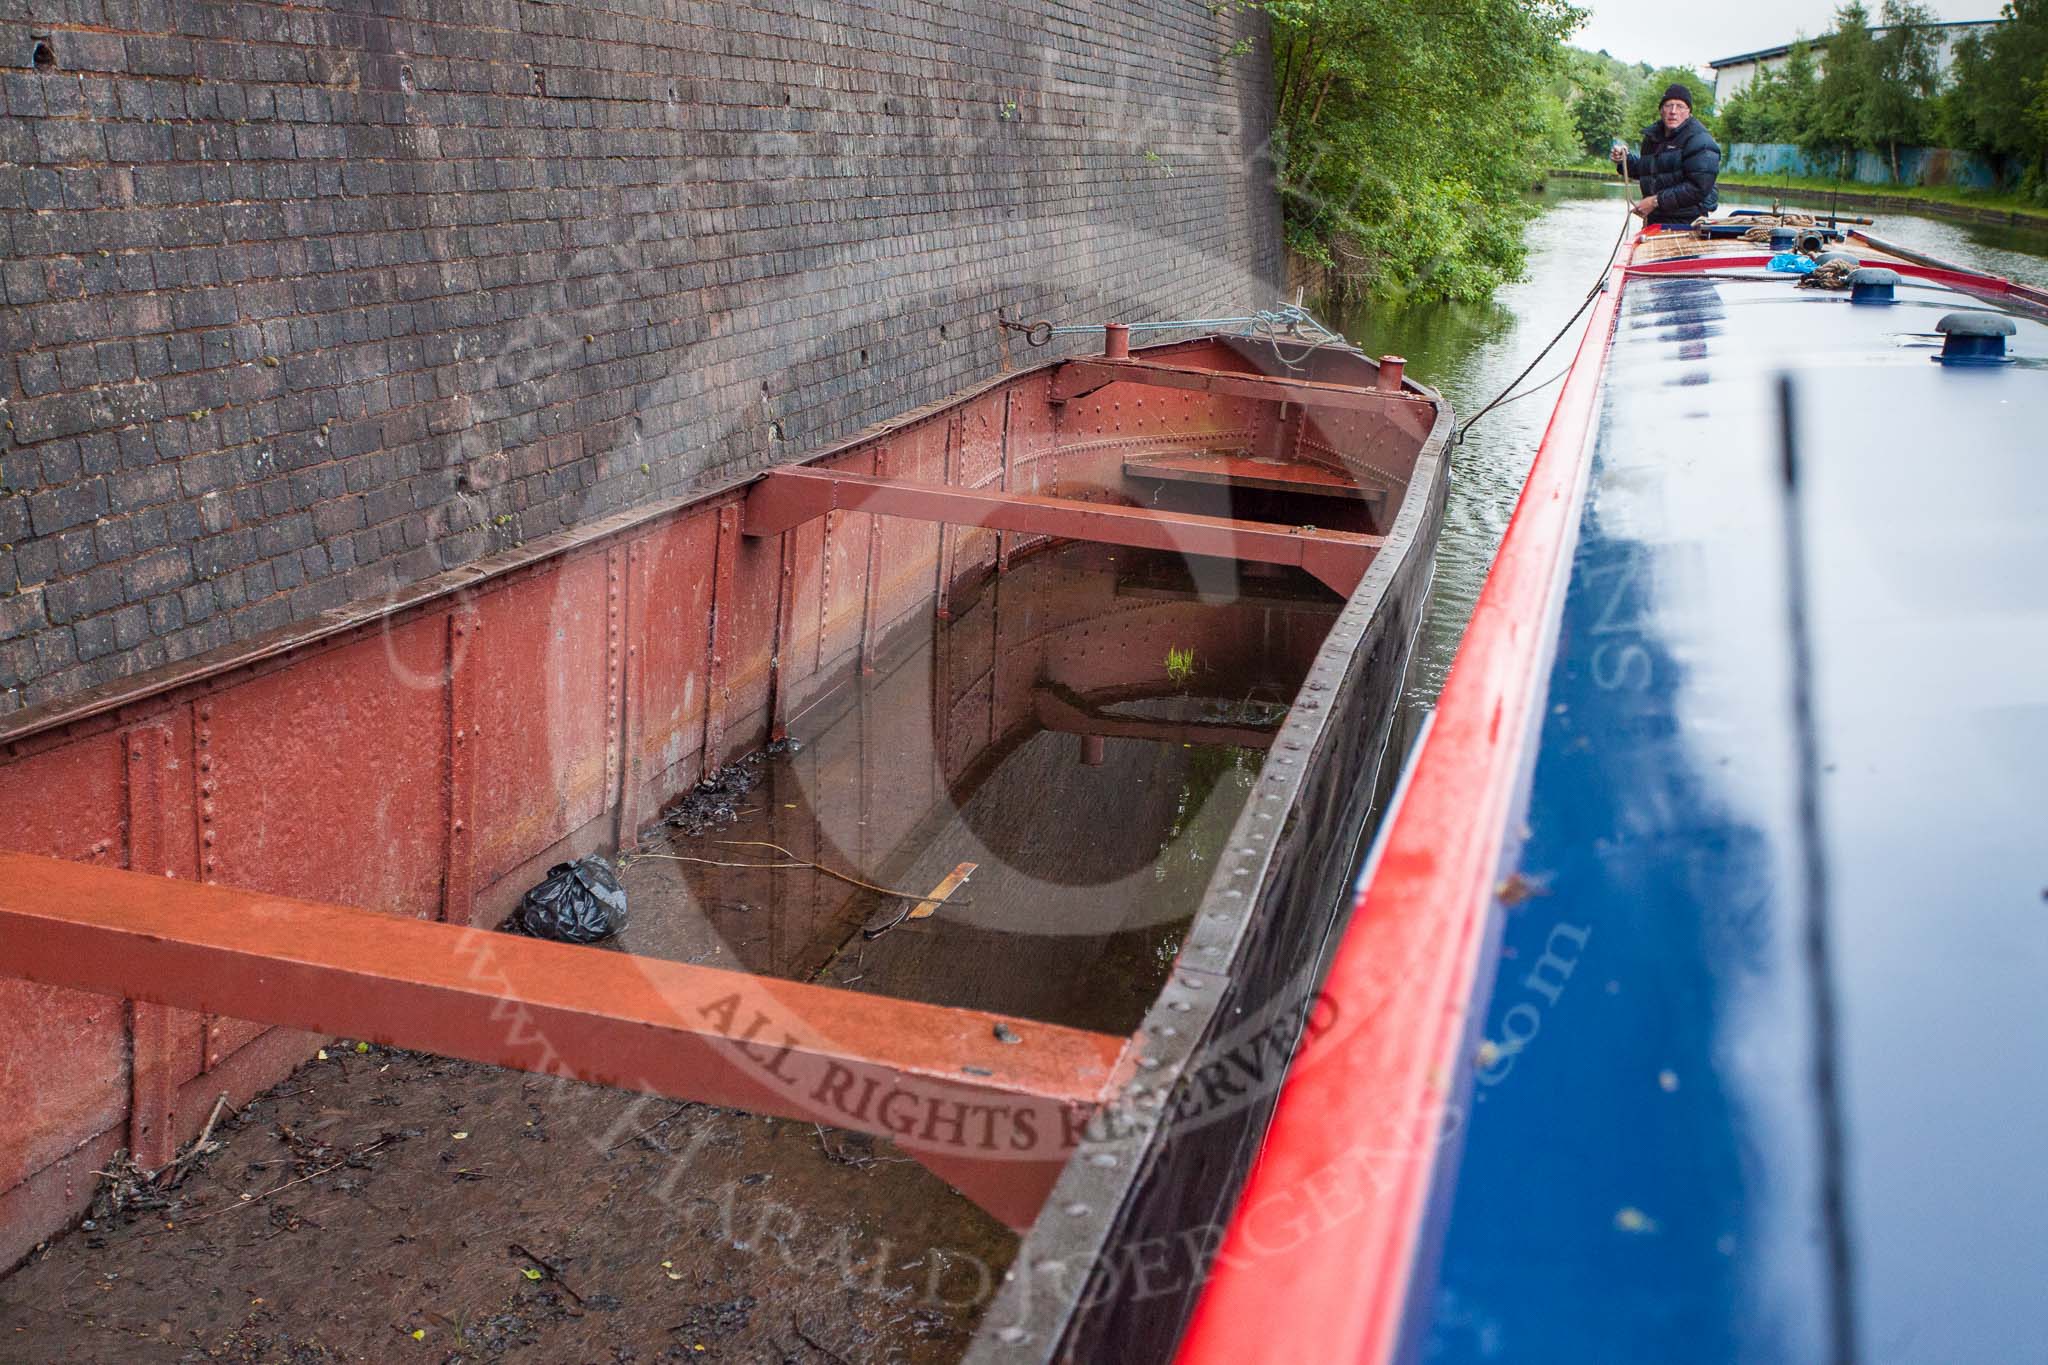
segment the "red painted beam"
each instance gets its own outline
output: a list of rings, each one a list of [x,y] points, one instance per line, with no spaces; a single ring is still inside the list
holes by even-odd
[[[1012,1226],[1028,1226],[1104,1096],[1123,1079],[1127,1038],[469,928],[20,854],[0,854],[0,975],[352,1037],[503,1066],[885,1135]]]
[[[1083,397],[1113,383],[1126,382],[1236,398],[1301,404],[1305,407],[1380,412],[1433,408],[1430,400],[1420,393],[1387,391],[1328,382],[1221,371],[1142,360],[1087,359],[1067,362],[1054,372],[1050,397],[1056,403]]]
[[[1248,1360],[1316,1360],[1385,1365],[1399,1349],[1450,1101],[1463,1066],[1470,1007],[1510,815],[1527,775],[1525,748],[1535,722],[1590,461],[1593,417],[1627,269],[1617,265],[1598,301],[1443,690],[1431,732],[1418,753],[1322,991],[1336,1025],[1320,1033],[1293,1059],[1261,1151],[1176,1357],[1179,1365],[1235,1365]]]
[[[833,511],[854,511],[1088,541],[1300,567],[1348,599],[1385,539],[1378,536],[1039,496],[954,488],[794,465],[771,470],[748,490],[742,524],[748,535],[773,536]]]

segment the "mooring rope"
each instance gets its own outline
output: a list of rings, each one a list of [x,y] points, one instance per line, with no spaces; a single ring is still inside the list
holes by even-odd
[[[1515,377],[1456,432],[1451,443],[1455,446],[1463,444],[1471,428],[1496,408],[1528,393],[1510,395],[1563,338],[1607,285],[1609,273],[1627,235],[1633,214],[1625,213],[1615,240],[1593,283],[1581,301],[1557,332]],[[1553,379],[1526,392],[1535,392],[1551,383]],[[1554,379],[1569,371],[1569,366]]]

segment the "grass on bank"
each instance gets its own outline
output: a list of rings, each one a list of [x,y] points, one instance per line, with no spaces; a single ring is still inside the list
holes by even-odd
[[[1839,188],[1843,195],[1863,194],[2011,213],[2028,224],[2048,227],[2048,214],[2036,203],[2020,195],[1955,187],[1860,183],[1783,175],[1747,175],[1739,172],[1720,175],[1718,185],[1723,188],[1780,193],[1789,196],[1824,200]],[[1603,159],[1591,159],[1552,169],[1578,176],[1591,171],[1613,177],[1613,164]]]

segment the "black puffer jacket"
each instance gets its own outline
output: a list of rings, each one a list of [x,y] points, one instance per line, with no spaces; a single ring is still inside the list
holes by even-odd
[[[1722,151],[1699,119],[1691,117],[1668,133],[1660,122],[1644,130],[1641,154],[1628,156],[1627,169],[1629,176],[1639,182],[1643,196],[1656,195],[1659,202],[1647,221],[1656,224],[1687,224],[1719,207],[1716,184]]]

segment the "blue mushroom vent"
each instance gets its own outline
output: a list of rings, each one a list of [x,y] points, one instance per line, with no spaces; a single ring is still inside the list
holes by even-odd
[[[1936,331],[1944,336],[1943,350],[1936,359],[1947,365],[1998,365],[2012,363],[2006,353],[2006,338],[2016,333],[2016,325],[2010,317],[1985,311],[1957,311],[1945,315],[1936,323]]]
[[[1853,271],[1849,277],[1852,304],[1889,304],[1894,302],[1894,290],[1901,278],[1897,272],[1886,268],[1865,266]]]
[[[1786,252],[1794,250],[1799,237],[1797,230],[1786,226],[1773,226],[1770,231],[1770,244],[1774,252]]]

